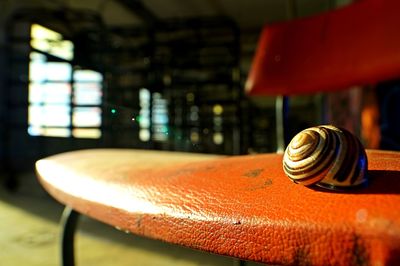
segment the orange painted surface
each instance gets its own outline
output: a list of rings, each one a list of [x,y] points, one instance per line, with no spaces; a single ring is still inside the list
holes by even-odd
[[[273,25],[266,25],[261,34],[256,52],[246,85],[246,90],[251,95],[291,95],[345,89],[353,85],[365,85],[400,77],[400,36],[398,32],[400,25],[399,15],[400,1],[396,0],[360,0],[348,6],[315,16],[290,21]]]
[[[184,154],[175,156],[165,153],[122,150],[84,150],[52,156],[37,162],[37,170],[41,183],[54,198],[89,216],[133,233],[219,254],[273,264],[299,265],[400,265],[400,152],[368,151],[370,183],[368,187],[350,191],[346,193],[320,191],[294,184],[284,175],[281,164],[282,156],[275,154],[264,154],[222,158],[205,156],[200,158],[188,157]]]

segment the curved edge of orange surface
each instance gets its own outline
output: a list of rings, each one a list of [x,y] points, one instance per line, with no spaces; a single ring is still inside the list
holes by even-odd
[[[392,265],[400,263],[400,152],[368,151],[370,184],[367,188],[341,193],[315,190],[292,183],[283,173],[281,165],[282,155],[272,154],[251,155],[222,158],[206,155],[200,158],[192,155],[168,153],[121,150],[102,150],[98,149],[72,152],[49,157],[37,162],[37,172],[41,183],[54,198],[84,214],[126,231],[145,236],[218,254],[272,264],[297,265]]]

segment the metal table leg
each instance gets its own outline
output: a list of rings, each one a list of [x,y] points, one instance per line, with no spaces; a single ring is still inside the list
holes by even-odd
[[[74,238],[77,225],[79,216],[79,213],[75,211],[70,207],[66,206],[62,215],[61,220],[61,225],[62,229],[61,236],[61,266],[75,266],[74,253]]]
[[[233,266],[244,266],[246,265],[246,261],[238,259],[234,259],[233,262]]]

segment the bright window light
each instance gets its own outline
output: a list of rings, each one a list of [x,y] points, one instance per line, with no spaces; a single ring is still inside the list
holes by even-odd
[[[70,64],[69,63],[59,62],[47,62],[45,69],[42,70],[45,74],[46,81],[69,81],[71,80],[72,68]]]
[[[91,70],[78,70],[74,72],[74,80],[78,82],[95,82],[99,83],[103,81],[103,77],[101,74],[101,73]]]
[[[28,133],[32,136],[38,136],[57,137],[70,137],[70,130],[66,128],[46,128],[34,126],[29,126],[28,129]]]
[[[74,47],[72,41],[64,40],[62,35],[56,32],[37,24],[33,24],[31,30],[31,46],[34,50],[30,53],[29,74],[29,96],[28,119],[28,134],[32,136],[65,137],[86,138],[101,138],[101,132],[100,127],[102,123],[101,110],[100,106],[102,102],[102,88],[103,76],[101,73],[88,69],[75,69],[70,62],[73,58],[73,53]]]
[[[29,105],[29,113],[28,120],[30,125],[50,127],[52,126],[67,127],[70,125],[70,107],[65,105]]]
[[[74,104],[79,105],[100,105],[102,100],[102,93],[101,84],[97,83],[75,83],[74,86],[74,96],[73,100]]]
[[[29,103],[43,103],[64,104],[69,104],[71,97],[71,85],[68,83],[53,83],[55,84],[47,83],[30,83],[29,88]]]
[[[72,42],[68,40],[63,40],[62,35],[56,32],[37,24],[33,24],[31,28],[31,47],[40,51],[45,52],[51,55],[67,60],[73,60],[73,50],[74,46]]]
[[[138,118],[140,128],[139,133],[139,139],[144,142],[146,142],[150,140],[150,129],[149,131],[150,125],[150,96],[151,98],[150,91],[146,88],[141,88],[139,91],[139,102],[140,106],[139,119]]]
[[[72,130],[72,133],[73,137],[78,138],[89,138],[96,139],[101,137],[101,133],[100,129],[90,128],[91,129],[83,128],[76,128]]]
[[[100,108],[96,107],[77,107],[73,109],[73,111],[72,122],[74,126],[79,127],[99,127],[101,124],[101,112]]]

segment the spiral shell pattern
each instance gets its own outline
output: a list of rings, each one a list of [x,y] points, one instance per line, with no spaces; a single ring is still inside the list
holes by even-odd
[[[293,182],[309,186],[314,185],[325,188],[337,190],[363,185],[367,183],[367,158],[364,148],[360,142],[353,134],[346,130],[329,125],[324,125],[306,129],[297,134],[291,141],[285,151],[283,159],[283,168],[285,173]]]

